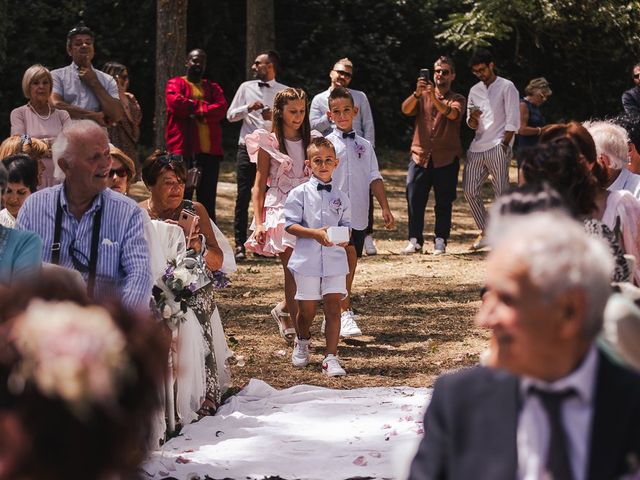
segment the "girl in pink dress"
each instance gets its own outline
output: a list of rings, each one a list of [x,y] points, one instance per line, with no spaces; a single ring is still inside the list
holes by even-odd
[[[246,249],[265,256],[279,256],[284,269],[285,291],[285,301],[275,306],[271,313],[278,325],[281,337],[291,343],[296,335],[292,320],[297,316],[297,306],[294,299],[296,288],[294,279],[287,266],[296,238],[285,231],[284,205],[288,192],[295,187],[308,180],[309,173],[304,164],[306,149],[310,140],[310,128],[308,116],[308,102],[304,90],[295,88],[288,88],[275,95],[272,114],[273,120],[273,131],[269,133],[263,129],[258,129],[244,138],[251,161],[257,163],[256,177],[252,193],[253,210],[261,214],[255,214],[251,228],[253,232],[245,244]]]

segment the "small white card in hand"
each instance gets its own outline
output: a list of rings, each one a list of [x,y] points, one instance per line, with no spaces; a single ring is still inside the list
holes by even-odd
[[[349,227],[337,226],[339,227],[330,227],[326,230],[330,241],[335,244],[343,243],[349,241]]]

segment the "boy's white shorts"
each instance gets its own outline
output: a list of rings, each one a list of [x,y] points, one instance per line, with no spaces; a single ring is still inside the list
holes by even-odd
[[[296,300],[321,300],[324,295],[337,293],[342,294],[342,298],[346,298],[347,294],[346,283],[346,275],[321,277],[311,276],[305,276],[294,272],[294,276],[296,283],[297,289],[295,297]]]

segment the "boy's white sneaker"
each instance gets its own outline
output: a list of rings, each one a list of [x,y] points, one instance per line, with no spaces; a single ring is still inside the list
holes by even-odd
[[[335,355],[329,354],[324,358],[322,365],[322,373],[326,375],[331,377],[336,376],[342,376],[346,375],[346,371],[341,366],[338,359]]]
[[[301,339],[296,336],[294,340],[294,347],[292,355],[292,362],[293,366],[298,367],[306,367],[309,362],[309,348],[311,340],[309,339]]]
[[[441,255],[445,253],[446,251],[446,244],[444,239],[440,237],[436,237],[434,241],[434,246],[433,255]]]
[[[410,238],[408,243],[407,246],[403,249],[401,253],[406,254],[411,254],[422,251],[422,245],[419,245],[416,238]]]
[[[341,313],[341,322],[340,337],[354,337],[361,336],[362,332],[358,326],[355,320],[355,314],[350,310]]]
[[[369,234],[365,236],[364,243],[364,247],[365,253],[369,256],[373,256],[377,254],[377,249],[375,245],[374,240],[371,234]]]

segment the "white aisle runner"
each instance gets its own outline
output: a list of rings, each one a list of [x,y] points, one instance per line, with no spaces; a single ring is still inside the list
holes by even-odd
[[[409,462],[423,434],[423,416],[432,389],[403,387],[338,390],[306,385],[277,390],[260,380],[252,379],[242,391],[228,400],[213,417],[207,417],[184,428],[181,435],[167,442],[163,449],[154,452],[144,468],[148,478],[161,479],[169,476],[186,480],[192,473],[213,478],[258,479],[270,476],[279,476],[285,479],[311,479],[336,480],[354,477],[389,479],[402,478]]]

